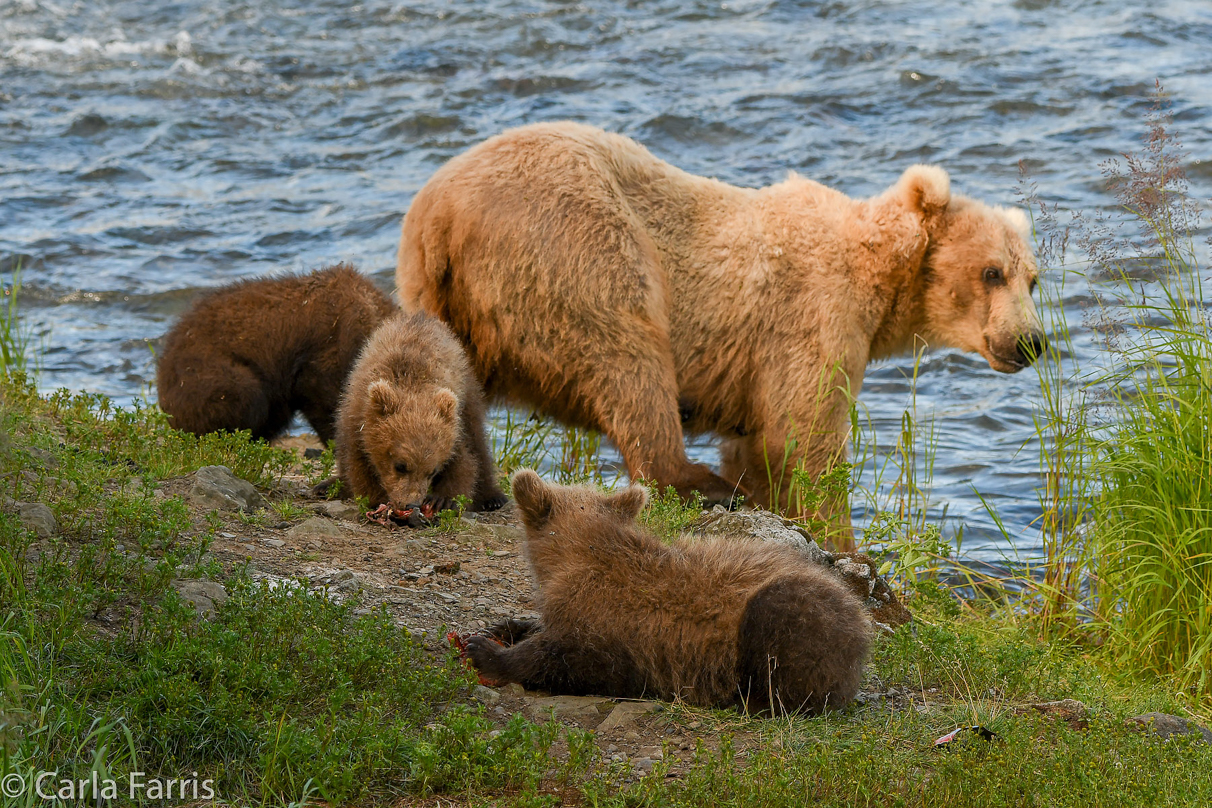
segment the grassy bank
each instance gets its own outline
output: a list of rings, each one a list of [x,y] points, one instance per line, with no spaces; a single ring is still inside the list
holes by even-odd
[[[1212,800],[1212,747],[1181,738],[1163,742],[1124,722],[1131,714],[1182,709],[1165,684],[1118,677],[1076,644],[1040,642],[1032,626],[960,600],[929,582],[907,591],[919,621],[878,642],[867,687],[869,702],[823,718],[765,721],[672,705],[659,715],[682,736],[711,731],[747,739],[743,746],[701,747],[691,767],[668,778],[661,763],[643,779],[606,757],[584,732],[491,713],[468,696],[474,682],[456,661],[426,649],[382,612],[360,613],[355,599],[338,604],[312,588],[255,584],[245,569],[220,567],[206,548],[227,517],[193,511],[180,497],[157,495],[155,485],[207,464],[226,464],[261,486],[269,500],[262,519],[297,507],[275,482],[296,458],[240,437],[197,439],[172,432],[155,410],[118,411],[96,396],[42,396],[10,378],[2,389],[2,471],[16,499],[47,504],[61,527],[56,537],[40,537],[8,509],[0,518],[0,742],[4,775],[57,769],[59,778],[126,778],[131,771],[212,781],[216,804],[403,804],[442,795],[467,804],[737,805],[922,805],[960,799],[967,805],[1048,805],[1201,804]],[[207,620],[179,598],[170,582],[187,577],[223,579],[232,596]],[[962,736],[951,749],[935,750],[933,740],[957,726],[977,723],[997,733],[994,741]],[[1063,698],[1081,699],[1090,712],[1069,722],[1028,706]],[[666,497],[647,518],[670,533],[688,514]],[[41,804],[28,794],[5,805]]]

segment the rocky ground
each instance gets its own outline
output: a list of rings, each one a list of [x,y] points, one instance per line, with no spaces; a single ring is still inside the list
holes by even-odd
[[[295,587],[302,581],[336,599],[358,597],[358,613],[383,607],[433,654],[448,653],[447,632],[475,632],[507,617],[538,617],[533,590],[523,553],[523,530],[513,503],[493,513],[468,513],[431,528],[385,527],[371,522],[352,501],[319,499],[311,494],[314,463],[283,477],[277,489],[264,495],[218,466],[160,484],[156,496],[181,495],[191,507],[197,530],[214,530],[210,551],[229,573],[246,565],[252,578]],[[518,712],[540,722],[553,715],[560,724],[592,731],[603,756],[639,776],[659,765],[674,777],[699,746],[715,751],[726,733],[741,759],[752,741],[751,722],[735,712],[694,710],[678,704],[585,697],[554,696],[511,685],[501,688],[478,687],[472,694],[502,726]],[[834,559],[888,631],[909,617],[862,557]],[[821,553],[805,536],[786,529],[782,520],[767,514],[757,521],[720,511],[705,516],[697,530],[702,534],[747,532],[769,540],[797,543],[805,552]],[[216,582],[180,580],[173,585],[204,614],[227,595]],[[907,706],[916,697],[911,693],[879,692],[876,682],[864,697]],[[285,446],[314,456],[320,447],[306,437],[287,439]]]

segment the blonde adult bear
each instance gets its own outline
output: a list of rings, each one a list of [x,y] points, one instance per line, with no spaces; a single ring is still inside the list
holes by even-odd
[[[1037,277],[1024,214],[951,194],[948,175],[940,167],[912,166],[889,190],[861,201],[796,175],[764,189],[747,189],[687,173],[658,159],[630,139],[573,122],[530,125],[499,134],[446,163],[417,194],[403,222],[397,269],[398,294],[404,307],[429,311],[447,322],[464,343],[489,394],[524,403],[571,424],[600,430],[619,448],[632,475],[722,504],[743,492],[762,505],[787,506],[786,484],[797,463],[816,476],[845,453],[850,398],[858,394],[867,362],[912,350],[916,340],[978,352],[998,371],[1017,372],[1042,351],[1046,340],[1030,296]],[[723,435],[722,476],[687,460],[683,430]]]

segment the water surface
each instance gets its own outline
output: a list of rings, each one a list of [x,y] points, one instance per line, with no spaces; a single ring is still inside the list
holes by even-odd
[[[106,392],[122,403],[154,392],[150,338],[159,337],[199,290],[244,277],[350,260],[390,287],[399,221],[415,192],[444,160],[504,128],[542,120],[575,119],[627,134],[684,169],[752,187],[778,181],[791,169],[857,196],[877,193],[914,162],[938,162],[951,172],[956,190],[994,202],[1013,203],[1022,160],[1047,200],[1088,213],[1109,207],[1097,163],[1137,144],[1155,77],[1172,93],[1176,124],[1190,152],[1193,188],[1206,199],[1212,179],[1212,6],[1203,0],[1100,2],[1096,0],[789,2],[438,2],[331,4],[226,0],[161,2],[0,2],[0,269],[24,271],[27,316],[44,342],[42,387]],[[928,355],[919,371],[917,410],[935,415],[939,436],[932,498],[965,533],[964,548],[981,557],[1036,552],[1039,468],[1031,411],[1039,388],[1035,374],[997,375],[978,357],[943,351]],[[881,445],[894,444],[909,397],[911,359],[872,366],[861,397]],[[1097,350],[1081,319],[1082,289],[1073,288],[1065,303],[1081,353]],[[1015,542],[1002,539],[973,488],[997,507]]]

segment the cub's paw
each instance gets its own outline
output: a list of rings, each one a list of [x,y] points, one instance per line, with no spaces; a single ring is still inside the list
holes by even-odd
[[[436,514],[448,510],[454,510],[457,504],[453,498],[443,496],[433,495],[425,499],[422,505],[423,512],[427,514]]]
[[[467,638],[464,650],[466,656],[482,676],[491,679],[504,679],[502,652],[502,646],[495,640],[485,635],[477,634]]]
[[[503,492],[497,490],[478,500],[474,503],[474,509],[480,511],[493,511],[498,510],[508,503],[509,499]]]

